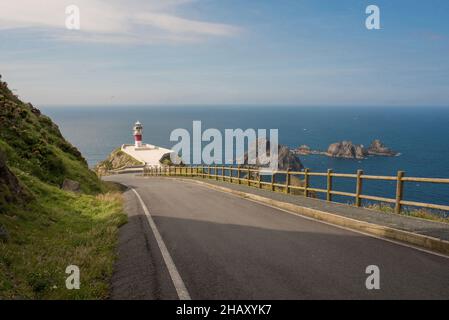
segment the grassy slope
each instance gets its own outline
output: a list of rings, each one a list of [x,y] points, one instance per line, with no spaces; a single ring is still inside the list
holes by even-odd
[[[109,170],[115,170],[123,168],[127,166],[133,166],[142,165],[142,162],[139,161],[122,151],[121,152],[121,148],[117,148],[109,155],[107,159],[99,163],[95,167],[95,171],[100,175],[107,175]]]
[[[31,105],[22,102],[12,94],[5,83],[0,81],[0,150],[6,154],[9,165],[31,174],[45,182],[60,186],[65,178],[80,181],[83,192],[92,193],[104,191],[103,186],[94,173],[89,169],[85,160],[77,149],[64,139],[56,125],[47,116],[43,115]]]
[[[24,201],[16,203],[0,203],[0,224],[9,232],[9,239],[0,243],[0,299],[20,298],[67,299],[75,298],[92,299],[107,297],[109,290],[109,281],[112,271],[118,227],[127,221],[122,212],[122,200],[119,191],[108,192],[111,188],[100,181],[94,173],[88,169],[86,162],[77,149],[64,139],[57,128],[48,117],[42,115],[30,105],[22,103],[10,92],[5,83],[0,82],[0,151],[6,154],[8,166],[33,197],[31,201]],[[69,290],[65,289],[66,267],[73,264],[80,267],[81,279],[81,290]],[[62,191],[59,187],[65,177],[80,182],[83,193],[79,194]]]
[[[11,240],[6,243],[0,243],[0,298],[14,298],[48,299],[57,298],[70,299],[74,298],[91,299],[107,298],[109,290],[109,282],[115,257],[114,250],[117,239],[118,227],[127,221],[122,212],[121,194],[114,192],[95,196],[69,193],[47,184],[27,174],[15,170],[18,177],[32,190],[38,200],[22,208],[16,208],[13,215],[0,215],[0,223],[6,227],[10,234]],[[81,290],[69,290],[65,289],[66,267],[73,264],[79,266],[81,278]]]

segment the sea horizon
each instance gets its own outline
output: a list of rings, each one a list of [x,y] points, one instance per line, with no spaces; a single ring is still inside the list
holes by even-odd
[[[126,107],[105,109],[99,106],[90,108],[74,107],[54,108],[42,107],[43,112],[51,117],[59,126],[64,136],[82,152],[91,168],[104,159],[115,149],[125,143],[133,143],[132,126],[137,119],[144,124],[144,142],[168,148],[172,147],[177,142],[170,142],[170,133],[178,127],[192,131],[192,122],[196,120],[202,121],[203,129],[216,128],[222,132],[226,129],[279,129],[279,143],[293,149],[304,144],[318,150],[326,150],[330,144],[345,140],[368,146],[374,139],[379,139],[387,146],[399,153],[398,157],[369,157],[365,159],[340,159],[318,155],[298,156],[304,166],[315,172],[326,172],[328,168],[341,173],[354,173],[361,168],[367,174],[396,176],[398,170],[405,171],[407,176],[442,178],[449,178],[449,170],[445,159],[449,159],[449,141],[440,138],[449,135],[449,108],[435,107],[420,108],[414,107],[385,107],[369,108],[348,106],[344,108],[324,107],[308,107],[294,108],[287,106],[275,107],[263,106],[258,109],[246,106],[232,108],[223,106],[214,108],[199,106],[186,108],[178,106],[168,108],[164,106],[148,108],[136,107]],[[413,200],[432,200],[441,204],[448,204],[449,200],[446,196],[448,188],[444,186],[410,184],[406,190],[406,195]],[[395,186],[371,182],[366,182],[365,189],[378,196],[392,196]],[[353,183],[342,181],[339,187],[343,190],[352,192]],[[318,186],[323,185],[324,181],[316,181]]]

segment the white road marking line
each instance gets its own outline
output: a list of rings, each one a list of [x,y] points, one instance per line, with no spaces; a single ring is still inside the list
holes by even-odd
[[[369,237],[388,242],[401,246],[417,250],[418,251],[448,259],[449,259],[449,256],[444,254],[432,251],[419,247],[402,242],[391,239],[381,237],[361,231],[342,226],[321,220],[310,217],[291,211],[284,209],[262,202],[248,198],[229,192],[221,190],[216,189],[207,185],[197,184],[194,185],[202,186],[210,190],[214,190],[218,192],[223,192],[235,197],[253,202],[280,211],[303,218],[309,220],[323,224],[341,229],[355,233],[361,234]],[[192,182],[188,182],[183,180],[177,180],[183,182],[192,184]]]
[[[156,240],[163,257],[165,263],[170,275],[172,281],[177,293],[179,300],[191,300],[190,295],[181,277],[165,244],[149,211],[138,192],[134,188],[130,188],[136,195],[140,202]]]

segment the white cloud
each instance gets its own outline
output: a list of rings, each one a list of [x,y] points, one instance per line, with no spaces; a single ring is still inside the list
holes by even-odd
[[[178,17],[165,14],[144,13],[136,15],[137,21],[142,24],[152,26],[174,33],[181,33],[202,34],[220,36],[229,36],[238,32],[238,28],[232,26],[221,24],[189,20]]]
[[[194,0],[97,0],[16,0],[12,1],[3,1],[0,13],[0,29],[21,29],[25,31],[30,28],[46,33],[55,39],[67,41],[78,41],[116,43],[147,43],[168,41],[169,42],[182,42],[201,41],[208,37],[231,36],[236,34],[241,30],[237,27],[219,23],[201,21],[185,18],[173,13],[178,7],[196,1]],[[65,22],[66,16],[65,7],[72,4],[80,8],[81,31],[65,30]]]

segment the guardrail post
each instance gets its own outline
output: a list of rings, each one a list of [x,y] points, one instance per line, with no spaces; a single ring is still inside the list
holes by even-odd
[[[396,198],[395,209],[395,213],[400,214],[401,212],[401,203],[403,196],[403,183],[404,183],[402,179],[404,177],[405,173],[404,171],[398,171],[397,176]]]
[[[248,166],[247,172],[248,176],[246,177],[248,178],[247,181],[247,185],[250,186],[251,186],[251,170]]]
[[[262,188],[261,179],[260,169],[257,173],[258,188],[260,189]]]
[[[286,178],[285,193],[287,194],[289,193],[290,179],[290,169],[287,169],[286,174]]]
[[[362,193],[362,186],[363,184],[361,176],[363,175],[363,170],[358,170],[357,173],[356,188],[355,205],[358,207],[362,206],[361,205],[361,200],[360,196]]]
[[[237,175],[238,183],[240,186],[241,183],[240,176],[240,172],[241,168],[240,170],[240,165],[238,165],[237,170]]]
[[[308,197],[309,178],[308,172],[309,174],[309,170],[307,167],[304,171],[305,175],[304,173],[304,196],[307,197]]]
[[[226,167],[222,166],[221,167],[222,181],[225,181],[225,169],[224,168]]]
[[[275,181],[275,174],[276,174],[273,170],[271,177],[271,184],[270,188],[271,186],[271,191],[273,191],[274,193],[275,189],[274,185]]]
[[[211,167],[212,166],[208,165],[208,176],[207,174],[208,179],[211,179]]]
[[[215,165],[215,171],[214,169],[215,173],[215,180],[218,181],[219,180],[218,171],[218,167],[219,166]]]
[[[332,173],[333,173],[332,169],[328,169],[327,174],[327,195],[326,200],[330,202],[331,200],[332,202],[332,192],[331,194],[332,188]]]

